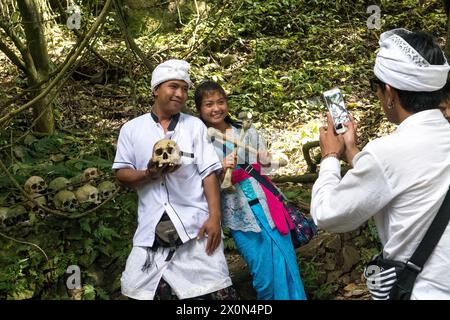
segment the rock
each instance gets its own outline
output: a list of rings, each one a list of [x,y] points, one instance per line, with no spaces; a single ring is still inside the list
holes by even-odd
[[[355,283],[351,283],[349,284],[345,287],[343,289],[344,291],[349,292],[353,291],[353,290],[357,289],[357,285]]]
[[[336,257],[334,253],[326,253],[326,255],[324,261],[324,269],[328,271],[332,271],[335,270],[336,266]]]
[[[84,289],[82,288],[78,289],[67,289],[67,291],[70,297],[70,299],[75,300],[81,300],[83,299]]]
[[[362,276],[362,273],[355,270],[353,270],[350,274],[350,281],[353,282],[358,283],[365,282],[365,277],[362,282],[361,280]]]
[[[247,266],[247,265],[243,259],[239,254],[225,254],[228,262],[230,276],[232,280],[233,285],[237,292],[240,299],[245,300],[252,300],[256,299],[256,293],[252,285],[252,278]]]
[[[342,250],[342,254],[344,262],[343,265],[342,269],[343,273],[351,272],[350,271],[353,266],[357,264],[358,263],[360,259],[360,255],[358,250],[352,246],[346,245],[345,245]]]
[[[365,294],[366,292],[367,294],[367,290],[361,289],[356,289],[358,290],[354,290],[352,293],[352,296],[361,296]]]
[[[339,236],[340,235],[335,234],[333,235],[331,235],[329,240],[326,241],[325,246],[328,249],[330,249],[336,252],[340,251],[341,247],[341,240]]]
[[[237,61],[237,59],[236,55],[228,54],[226,54],[220,58],[220,62],[222,66],[222,67],[226,68],[228,67]]]
[[[344,287],[345,294],[344,292],[344,297],[348,297],[346,298],[353,297],[360,297],[367,294],[368,292],[367,287],[363,285],[358,285],[354,283],[351,283]]]
[[[326,282],[328,283],[335,282],[339,277],[342,273],[340,270],[339,271],[335,271],[328,273],[327,277],[327,281]]]
[[[343,233],[345,234],[341,234],[343,242],[346,242],[352,239],[352,234],[350,233]]]
[[[359,236],[354,239],[353,240],[354,245],[356,245],[358,247],[363,247],[367,245],[368,244],[368,240],[365,236],[361,235]]]
[[[349,274],[344,274],[346,275],[341,276],[340,281],[343,285],[347,285],[351,282],[351,278]]]
[[[311,240],[308,244],[301,247],[296,250],[297,254],[298,256],[299,254],[300,259],[305,258],[312,258],[318,255],[320,251],[320,248],[322,244],[326,239],[329,235],[325,234],[321,234],[323,235],[319,235]]]
[[[316,281],[317,283],[317,285],[321,285],[325,283],[327,280],[327,276],[326,272],[318,272]]]

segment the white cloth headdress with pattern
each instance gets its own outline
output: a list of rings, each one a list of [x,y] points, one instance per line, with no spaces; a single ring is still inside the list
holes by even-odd
[[[410,33],[410,31],[403,29],[395,29],[383,33],[380,37],[380,50],[377,55],[374,68],[375,76],[382,81],[397,89],[402,90],[416,92],[430,92],[442,89],[446,83],[448,74],[450,67],[446,60],[443,65],[432,65],[426,60],[398,34]]]

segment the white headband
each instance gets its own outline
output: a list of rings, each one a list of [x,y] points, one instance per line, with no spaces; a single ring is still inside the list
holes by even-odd
[[[191,87],[192,83],[189,76],[189,70],[190,66],[189,63],[183,60],[171,59],[160,64],[153,70],[151,80],[151,88],[153,92],[157,86],[162,83],[171,80],[181,80],[186,82]]]
[[[442,89],[446,83],[450,67],[446,60],[443,65],[432,65],[426,60],[412,47],[401,37],[396,33],[410,33],[410,31],[403,29],[396,29],[382,33],[379,42],[381,48],[377,55],[374,68],[375,77],[397,89],[401,90],[417,92],[430,92]]]

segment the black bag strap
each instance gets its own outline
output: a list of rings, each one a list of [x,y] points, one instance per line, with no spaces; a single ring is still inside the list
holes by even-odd
[[[263,177],[251,164],[245,163],[243,164],[242,164],[237,165],[245,171],[245,172],[251,176],[267,189],[278,199],[282,202],[286,201],[287,200],[271,182]]]
[[[398,275],[398,280],[392,288],[389,294],[389,298],[392,300],[409,300],[417,277],[422,270],[426,262],[439,241],[450,220],[450,189],[449,189],[441,206],[422,240],[409,260],[405,263],[405,267]]]
[[[427,231],[424,237],[412,256],[406,264],[411,268],[417,270],[417,273],[421,272],[422,269],[434,249],[438,243],[446,228],[450,220],[450,189],[449,189],[439,210]]]

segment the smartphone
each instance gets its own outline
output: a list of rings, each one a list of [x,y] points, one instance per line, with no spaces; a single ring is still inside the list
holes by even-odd
[[[325,102],[333,120],[335,131],[338,135],[344,133],[347,129],[344,124],[345,123],[350,121],[349,115],[345,105],[343,96],[341,92],[338,88],[335,88],[324,92],[323,95]]]

